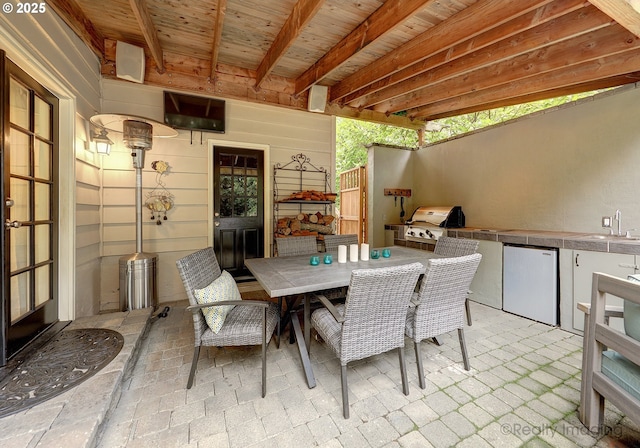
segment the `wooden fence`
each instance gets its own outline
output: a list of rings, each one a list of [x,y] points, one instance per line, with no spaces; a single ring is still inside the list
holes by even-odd
[[[367,227],[367,202],[366,198],[367,194],[367,170],[366,166],[362,166],[344,172],[340,174],[340,211],[338,225],[338,234],[357,234],[360,243],[368,242]]]

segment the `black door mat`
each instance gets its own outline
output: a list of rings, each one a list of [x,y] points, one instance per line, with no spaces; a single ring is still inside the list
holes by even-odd
[[[124,339],[120,333],[107,329],[76,329],[63,331],[44,345],[35,353],[18,366],[0,382],[0,418],[26,410],[66,391],[88,379],[103,368],[114,359],[123,347]]]

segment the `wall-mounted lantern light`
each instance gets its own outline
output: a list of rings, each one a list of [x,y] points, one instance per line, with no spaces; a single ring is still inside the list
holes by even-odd
[[[107,137],[107,130],[104,128],[102,128],[99,134],[92,133],[92,139],[96,145],[96,150],[98,154],[110,155],[111,146],[114,143]]]

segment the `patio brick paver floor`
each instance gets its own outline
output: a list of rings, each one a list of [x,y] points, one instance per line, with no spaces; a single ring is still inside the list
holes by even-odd
[[[194,388],[185,390],[193,349],[193,333],[190,313],[184,311],[185,303],[173,305],[167,318],[153,322],[132,375],[124,384],[121,397],[103,432],[99,447],[187,446],[244,448],[249,447],[493,447],[577,447],[640,446],[640,428],[608,404],[605,417],[608,434],[591,435],[577,419],[583,337],[477,304],[472,303],[473,325],[465,330],[472,366],[471,372],[463,371],[456,332],[443,336],[444,345],[424,344],[427,387],[423,390],[418,387],[414,351],[409,339],[405,348],[410,384],[410,395],[402,395],[397,353],[393,352],[350,364],[348,370],[351,418],[346,421],[342,415],[339,362],[322,343],[312,340],[311,356],[318,387],[308,390],[295,347],[283,339],[280,350],[272,340],[268,350],[267,397],[260,398],[260,348],[211,348],[202,350]]]
[[[80,318],[72,326],[110,328],[124,333],[126,350],[97,375],[70,391],[21,413],[0,418],[0,447],[114,448],[119,447],[283,447],[462,447],[640,447],[640,427],[607,404],[605,416],[606,433],[590,434],[577,419],[583,337],[472,302],[473,325],[465,330],[473,370],[464,372],[456,331],[443,336],[444,345],[424,344],[426,389],[419,389],[412,341],[407,339],[406,355],[411,394],[402,395],[397,353],[393,352],[350,364],[348,369],[351,419],[342,418],[339,360],[321,343],[312,339],[311,358],[318,386],[307,388],[295,345],[289,345],[286,337],[278,350],[273,340],[268,347],[267,396],[261,399],[260,347],[203,348],[193,389],[185,390],[193,352],[192,319],[185,302],[173,303],[167,318],[150,317],[150,309]],[[88,405],[83,397],[93,397]]]

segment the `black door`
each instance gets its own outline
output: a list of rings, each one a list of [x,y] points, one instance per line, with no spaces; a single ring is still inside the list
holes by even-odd
[[[2,80],[0,99],[0,108],[2,135],[0,143],[2,170],[2,221],[4,229],[2,233],[2,299],[1,322],[2,327],[0,360],[4,366],[6,361],[45,330],[58,321],[57,274],[57,183],[56,179],[57,163],[58,99],[10,61],[0,52]]]
[[[244,259],[263,257],[264,247],[264,164],[262,151],[216,146],[214,150],[214,247],[221,268],[226,270],[238,280],[250,279],[251,275],[244,265]]]

